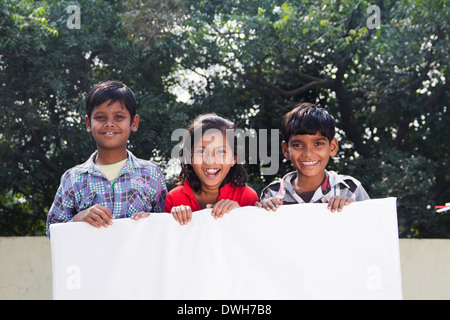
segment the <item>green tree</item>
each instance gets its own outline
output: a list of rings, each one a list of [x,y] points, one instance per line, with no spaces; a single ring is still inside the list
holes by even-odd
[[[162,74],[168,73],[173,63],[171,58],[154,45],[137,43],[122,27],[121,10],[121,1],[29,1],[7,0],[0,3],[0,112],[2,119],[2,128],[0,139],[0,235],[37,235],[45,233],[45,220],[63,172],[76,164],[84,162],[95,149],[94,141],[85,130],[84,119],[84,101],[91,87],[99,81],[114,79],[122,81],[133,88],[137,96],[142,119],[139,140],[135,142],[136,136],[131,136],[130,149],[138,155],[148,159],[156,154],[161,145],[156,138],[163,127],[163,113],[171,98],[171,94],[165,94],[162,83]],[[80,29],[68,27],[67,21],[73,13],[67,10],[70,4],[80,7]],[[146,146],[137,149],[136,144]]]
[[[165,168],[169,165],[172,148],[179,141],[171,141],[172,130],[185,127],[198,113],[216,112],[233,120],[243,129],[279,129],[282,116],[300,101],[312,101],[326,108],[338,121],[339,154],[330,164],[330,168],[359,178],[373,198],[392,196],[398,197],[400,236],[405,237],[450,237],[450,222],[448,216],[435,214],[432,206],[450,201],[449,153],[450,135],[448,100],[448,7],[445,1],[332,1],[232,0],[62,1],[5,0],[0,5],[0,103],[2,122],[0,144],[0,235],[28,235],[43,234],[46,215],[54,196],[62,172],[87,158],[96,146],[84,129],[84,100],[91,86],[98,81],[113,79],[125,82],[137,95],[141,121],[138,133],[130,138],[130,148],[137,156],[155,159]],[[292,169],[279,153],[281,168],[276,176],[264,176],[260,174],[261,165],[247,165],[251,185],[258,191],[273,179]],[[80,29],[68,29],[68,5],[78,5],[81,13]],[[368,9],[372,4],[380,8],[379,28],[373,28],[374,14]],[[175,96],[179,92],[186,94],[183,99]]]
[[[331,167],[361,179],[372,197],[397,196],[401,236],[449,236],[449,217],[436,215],[433,211],[433,205],[448,202],[450,198],[449,156],[448,65],[448,7],[445,1],[375,1],[381,13],[379,28],[372,28],[373,12],[367,9],[372,5],[371,1],[230,1],[185,1],[187,19],[179,36],[179,75],[188,70],[204,78],[203,87],[180,80],[177,85],[186,87],[191,94],[190,109],[185,111],[187,118],[201,111],[217,111],[233,119],[246,128],[280,128],[281,116],[299,102],[312,101],[326,108],[337,118],[340,141],[340,152]],[[274,176],[259,177],[258,168],[249,166],[254,186],[266,185]],[[281,159],[282,165],[279,176],[290,170],[290,165]]]

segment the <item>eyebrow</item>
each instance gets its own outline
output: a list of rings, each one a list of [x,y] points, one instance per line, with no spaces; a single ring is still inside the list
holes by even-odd
[[[218,146],[213,149],[217,149],[220,148],[223,149],[227,149],[232,150],[230,146],[228,145],[221,145],[223,146]],[[194,150],[200,149],[204,149],[207,147],[203,145],[204,144],[200,145],[197,144],[194,148]]]
[[[102,114],[109,113],[101,110],[96,110],[98,111],[94,111],[93,110],[92,115]],[[119,111],[114,111],[113,113],[114,115],[121,114],[125,114],[127,113],[123,110],[117,110]]]
[[[288,142],[291,143],[304,142],[303,140],[295,138],[294,138]],[[322,136],[314,140],[315,142],[319,141],[323,141],[324,139],[326,142],[327,138]]]

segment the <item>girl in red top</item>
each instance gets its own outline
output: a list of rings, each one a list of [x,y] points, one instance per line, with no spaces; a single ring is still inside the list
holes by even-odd
[[[233,123],[215,114],[205,114],[197,117],[188,128],[188,133],[184,140],[183,148],[180,152],[183,158],[181,166],[180,181],[179,185],[168,193],[165,202],[164,212],[170,212],[182,226],[192,220],[192,212],[207,208],[212,208],[212,214],[215,218],[219,218],[233,209],[243,206],[253,206],[258,200],[257,192],[247,185],[247,173],[243,166],[237,163],[237,146]]]

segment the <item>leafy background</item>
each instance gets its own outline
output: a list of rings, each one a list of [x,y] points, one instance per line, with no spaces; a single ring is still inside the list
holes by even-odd
[[[91,87],[100,80],[120,80],[130,86],[137,96],[141,119],[139,131],[130,138],[129,149],[138,156],[155,161],[166,170],[167,186],[172,189],[176,173],[171,160],[171,150],[180,141],[171,141],[171,133],[178,128],[183,128],[199,113],[214,112],[231,119],[242,129],[279,129],[282,116],[298,103],[305,101],[317,103],[334,115],[338,123],[339,153],[329,164],[329,169],[354,176],[361,181],[372,198],[397,196],[400,237],[450,238],[450,219],[448,213],[436,213],[433,207],[450,201],[449,151],[450,139],[450,121],[448,106],[448,73],[449,7],[447,1],[349,1],[209,0],[45,1],[5,0],[0,3],[0,228],[0,236],[44,235],[46,217],[63,172],[76,164],[83,163],[96,148],[93,140],[84,128],[84,101]],[[281,166],[277,175],[261,176],[261,164],[245,164],[250,176],[249,184],[259,192],[263,186],[292,169],[279,152]],[[80,29],[68,28],[73,12],[66,10],[71,4],[80,7]],[[367,9],[376,4],[380,10],[380,28],[368,28],[374,13]]]

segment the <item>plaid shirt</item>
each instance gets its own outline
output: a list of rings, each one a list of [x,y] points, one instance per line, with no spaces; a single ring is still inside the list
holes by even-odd
[[[325,171],[325,179],[314,193],[309,203],[321,203],[321,198],[325,198],[328,202],[332,196],[341,196],[351,198],[357,201],[371,199],[359,181],[351,176],[344,175],[340,175],[333,171]],[[263,189],[260,201],[272,197],[283,199],[283,204],[289,204],[306,203],[295,191],[291,183],[291,181],[297,177],[297,172],[294,171],[287,174],[280,180],[273,182]]]
[[[121,170],[114,184],[112,184],[94,163],[96,153],[92,154],[88,161],[66,171],[63,175],[53,203],[48,214],[46,229],[49,236],[49,224],[72,221],[74,215],[97,204],[107,207],[115,218],[126,218],[137,212],[163,212],[167,189],[163,175],[159,167],[153,162],[136,158],[131,152],[128,151],[128,160]]]

